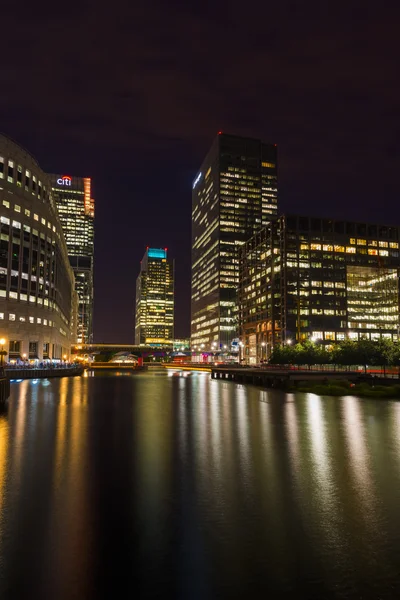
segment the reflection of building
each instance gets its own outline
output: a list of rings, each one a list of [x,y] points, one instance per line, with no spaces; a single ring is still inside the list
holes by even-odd
[[[238,280],[238,248],[261,228],[277,211],[277,149],[275,145],[265,144],[258,140],[219,133],[193,183],[192,200],[192,273],[191,296],[191,342],[193,346],[204,344],[209,350],[214,342],[221,348],[225,345],[231,346],[232,339],[237,338],[236,291]]]
[[[70,344],[75,342],[74,315],[76,308],[76,296],[74,290],[74,276],[69,263],[64,236],[52,195],[49,177],[42,171],[37,162],[29,153],[4,136],[0,135],[0,187],[2,191],[0,208],[1,220],[0,263],[0,338],[4,337],[7,341],[5,348],[8,352],[9,359],[26,358],[43,360],[48,358],[61,359],[66,353],[69,357]]]
[[[173,339],[174,321],[174,261],[167,258],[167,249],[150,248],[148,247],[141,262],[141,269],[136,281],[135,332],[135,344],[171,344]]]
[[[94,255],[94,201],[91,197],[91,179],[64,175],[51,175],[53,193],[57,206],[67,245],[70,263],[74,271],[78,298],[78,312],[77,339],[78,343],[89,343],[93,341],[93,302],[94,298],[93,279]]]
[[[320,340],[326,344],[346,339],[378,339],[382,336],[397,339],[399,322],[399,305],[398,282],[400,264],[399,253],[399,228],[387,226],[287,215],[274,220],[245,244],[241,250],[239,296],[239,309],[240,331],[246,357],[252,363],[268,356],[274,343],[309,339]]]

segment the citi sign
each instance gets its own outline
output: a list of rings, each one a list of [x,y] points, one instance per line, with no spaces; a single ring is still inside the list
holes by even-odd
[[[61,178],[57,179],[57,184],[64,186],[71,186],[72,182],[72,178],[69,176],[62,176]]]

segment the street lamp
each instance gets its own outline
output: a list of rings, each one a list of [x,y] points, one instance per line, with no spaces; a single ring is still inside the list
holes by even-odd
[[[25,354],[24,352],[22,356],[24,362],[26,362],[27,356],[26,352]]]
[[[291,340],[290,338],[286,340],[286,344],[289,345],[293,344],[292,343],[292,338]]]
[[[6,342],[7,341],[3,338],[0,339],[1,353],[1,366],[3,366],[3,356],[7,353],[4,350],[4,346]]]

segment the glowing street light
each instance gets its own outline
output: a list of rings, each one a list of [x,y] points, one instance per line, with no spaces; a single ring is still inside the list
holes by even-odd
[[[287,339],[286,341],[287,345],[291,345],[292,343],[292,339]]]

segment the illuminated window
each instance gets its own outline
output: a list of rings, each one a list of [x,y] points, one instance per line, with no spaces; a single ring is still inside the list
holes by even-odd
[[[347,246],[346,249],[346,253],[356,253],[356,248],[351,246]]]
[[[360,245],[366,245],[366,240],[364,239],[357,239],[357,244]]]
[[[9,316],[9,320],[11,321],[15,321],[15,314],[10,313]]]
[[[10,207],[10,203],[6,200],[3,200],[2,203],[6,208],[9,208]]]
[[[34,213],[34,220],[39,221],[39,216],[38,215]]]
[[[335,252],[345,252],[345,250],[344,246],[335,245],[334,248]]]
[[[390,248],[394,248],[397,249],[399,248],[399,244],[396,242],[390,242],[389,244]]]
[[[350,238],[350,239],[349,243],[352,244],[356,244],[356,239],[354,238]]]
[[[21,211],[21,207],[19,205],[15,205],[14,207],[14,211],[20,213]]]
[[[25,215],[26,216],[30,217],[30,211],[29,209],[25,209],[24,211]]]
[[[374,249],[368,249],[368,254],[371,255],[378,255],[378,251]]]
[[[325,332],[325,339],[328,340],[335,340],[335,332]]]

